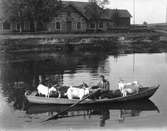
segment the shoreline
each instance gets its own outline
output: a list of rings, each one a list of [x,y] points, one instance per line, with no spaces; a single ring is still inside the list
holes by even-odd
[[[158,52],[167,51],[167,44],[164,42],[160,40],[161,35],[159,33],[153,32],[142,32],[134,33],[130,32],[132,33],[106,33],[74,34],[6,34],[0,35],[0,53],[20,53],[41,52],[63,52],[84,51],[82,52],[89,51],[111,51],[116,53],[141,52],[139,53],[146,52]]]
[[[21,33],[23,34],[17,33],[10,33],[0,34],[0,38],[1,40],[8,39],[34,39],[51,38],[62,38],[66,39],[71,38],[94,38],[92,37],[97,38],[104,38],[117,37],[121,37],[121,36],[134,38],[137,37],[147,37],[156,36],[160,35],[160,33],[152,32],[138,32],[136,33],[129,32],[125,33],[91,33],[75,34],[52,34],[38,33],[32,34],[34,33]]]

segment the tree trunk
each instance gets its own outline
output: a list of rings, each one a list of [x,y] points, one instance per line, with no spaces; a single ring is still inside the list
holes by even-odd
[[[2,21],[1,29],[2,27],[2,33],[4,30],[4,25]]]

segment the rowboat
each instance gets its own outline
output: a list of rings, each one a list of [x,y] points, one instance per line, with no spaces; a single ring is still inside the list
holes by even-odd
[[[139,92],[134,94],[132,94],[125,96],[120,96],[112,98],[95,99],[87,99],[78,104],[81,104],[79,105],[96,104],[103,104],[108,103],[123,102],[135,100],[148,99],[154,94],[159,87],[159,84],[158,86],[146,87],[144,87],[140,88]],[[65,98],[59,98],[49,97],[49,98],[36,95],[38,94],[37,91],[32,91],[34,92],[25,92],[25,96],[29,103],[36,104],[47,104],[56,105],[71,105],[76,103],[80,100],[78,99],[70,99],[72,100]]]
[[[150,100],[137,100],[133,101],[123,102],[115,103],[97,104],[93,105],[93,106],[89,104],[87,105],[79,105],[74,108],[70,110],[70,112],[77,111],[87,111],[91,110],[95,111],[99,110],[100,111],[104,111],[104,109],[109,110],[129,110],[146,111],[155,111],[159,112],[159,110],[157,106]],[[26,109],[26,113],[29,114],[40,114],[50,112],[56,112],[58,113],[67,108],[68,108],[69,105],[46,105],[32,104]]]

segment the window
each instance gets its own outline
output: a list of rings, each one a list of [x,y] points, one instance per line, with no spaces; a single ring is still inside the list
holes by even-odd
[[[81,29],[81,23],[79,21],[77,24],[77,29]]]
[[[17,29],[15,30],[19,31],[20,29],[20,24],[17,23],[16,27]]]
[[[90,26],[90,28],[95,28],[95,24],[93,23],[91,23]]]
[[[69,10],[67,13],[67,16],[71,17],[71,12]]]
[[[6,29],[10,29],[10,23],[6,22],[4,23],[3,24],[3,28]]]
[[[56,22],[56,29],[60,29],[60,22]]]
[[[100,22],[99,24],[99,28],[103,28],[103,22]]]

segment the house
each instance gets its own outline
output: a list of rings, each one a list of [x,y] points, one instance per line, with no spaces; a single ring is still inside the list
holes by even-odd
[[[107,9],[103,10],[99,7],[98,6],[99,10],[102,10],[101,13],[102,11],[101,15],[98,20],[93,20],[87,11],[87,8],[90,3],[89,2],[85,2],[67,1],[62,1],[62,9],[58,11],[54,18],[52,18],[50,22],[47,24],[47,28],[49,32],[69,33],[74,32],[100,31],[104,32],[109,30],[111,28],[116,26],[119,27],[126,27],[130,26],[130,20],[131,16],[129,12],[127,10],[111,9]]]
[[[85,2],[62,2],[63,6],[57,13],[54,18],[51,18],[51,21],[46,25],[48,25],[47,28],[49,32],[59,32],[63,33],[78,32],[86,32],[87,26],[87,18],[83,12],[82,12],[83,10],[82,9],[86,6]],[[82,7],[79,7],[80,6]]]

